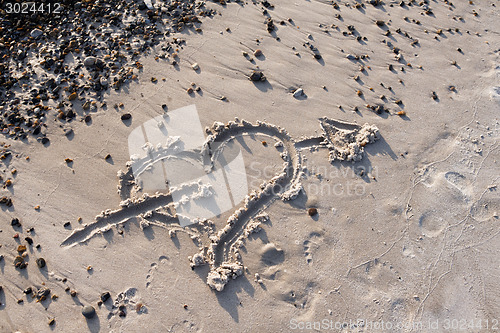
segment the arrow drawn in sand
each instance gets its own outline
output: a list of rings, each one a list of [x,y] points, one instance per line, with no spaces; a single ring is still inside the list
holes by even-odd
[[[249,234],[259,230],[259,225],[270,219],[264,210],[278,199],[285,201],[293,200],[303,190],[301,180],[305,176],[303,171],[301,149],[322,148],[328,149],[330,163],[336,160],[349,161],[357,161],[362,158],[365,145],[375,141],[380,137],[377,127],[367,124],[361,125],[334,120],[325,117],[318,120],[323,133],[319,136],[295,140],[283,128],[264,122],[251,123],[244,120],[235,119],[227,124],[217,122],[210,128],[206,129],[207,137],[199,147],[185,149],[185,143],[177,137],[168,136],[167,144],[153,147],[146,142],[148,153],[129,162],[127,172],[119,172],[120,183],[118,187],[122,201],[119,209],[105,211],[98,215],[93,223],[75,231],[60,245],[71,246],[86,242],[93,236],[132,219],[139,219],[143,227],[151,224],[169,228],[171,232],[182,231],[190,233],[193,239],[198,240],[203,233],[209,235],[207,244],[201,244],[201,251],[190,257],[192,267],[208,264],[210,268],[207,278],[207,284],[213,289],[221,292],[231,278],[235,278],[243,273],[243,266],[239,249]],[[228,209],[221,207],[220,202],[214,202],[213,195],[222,193],[219,187],[214,190],[213,181],[227,185],[229,192],[238,192],[231,180],[234,170],[240,168],[242,160],[241,153],[234,149],[234,142],[236,138],[249,135],[267,136],[277,141],[275,146],[280,150],[283,163],[281,171],[265,182],[256,190],[244,195],[243,204],[229,217],[221,230],[215,231],[213,223],[207,216],[215,216]],[[165,189],[165,193],[156,192],[153,196],[145,193],[140,196],[136,194],[151,179],[143,178],[145,174],[158,174],[158,168],[165,175],[165,166],[171,166],[181,162],[188,166],[201,166],[206,175],[212,176],[215,172],[222,171],[210,179],[199,177],[191,182],[179,183],[174,186],[166,181],[162,181],[158,186]],[[188,209],[197,205],[208,206],[210,212],[197,210],[202,213],[198,216]],[[162,168],[155,166],[157,162],[162,162]],[[217,214],[213,213],[213,206],[218,209]],[[240,202],[236,196],[235,200],[229,202]],[[246,191],[246,179],[243,186]],[[180,226],[193,224],[184,228]],[[184,217],[181,213],[187,212]]]

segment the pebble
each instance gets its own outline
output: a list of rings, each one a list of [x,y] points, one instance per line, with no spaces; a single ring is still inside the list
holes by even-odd
[[[35,29],[33,29],[30,33],[30,35],[31,37],[36,39],[40,37],[43,33],[44,32],[37,28]]]
[[[109,292],[103,292],[100,296],[101,301],[104,303],[109,299],[110,299],[111,296]]]
[[[313,208],[309,208],[308,211],[308,215],[310,216],[314,216],[318,214],[318,212],[316,208],[312,207]]]
[[[192,66],[191,65],[192,69],[196,71],[199,70],[200,67],[199,66],[197,63],[194,63]]]
[[[96,313],[95,308],[93,306],[89,305],[82,307],[82,315],[88,319],[90,319],[94,317]]]
[[[302,88],[300,88],[296,89],[293,93],[293,97],[297,98],[305,96],[305,94]]]
[[[16,227],[20,227],[21,225],[20,220],[17,218],[13,218],[11,221],[11,226]]]
[[[265,81],[265,77],[262,71],[256,71],[254,70],[251,74],[249,78],[250,80],[255,82],[260,81]]]
[[[37,266],[40,268],[44,268],[46,266],[46,262],[44,258],[38,258],[36,261]]]
[[[109,85],[108,81],[105,77],[101,77],[99,83],[100,81],[100,85],[105,88],[107,88]]]
[[[96,64],[97,58],[92,56],[88,56],[90,57],[86,57],[84,61],[84,66],[89,67],[94,66]]]
[[[121,120],[127,120],[131,119],[132,115],[130,113],[126,113],[122,115],[121,116]]]
[[[50,295],[51,291],[49,288],[43,287],[37,291],[36,296],[39,300],[43,301],[44,300]]]
[[[262,51],[259,49],[258,49],[254,51],[254,55],[255,57],[259,57],[263,55]]]

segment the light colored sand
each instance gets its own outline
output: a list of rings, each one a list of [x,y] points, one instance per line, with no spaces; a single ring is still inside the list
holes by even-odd
[[[50,147],[12,142],[14,150],[31,157],[14,161],[19,173],[14,185],[14,209],[2,211],[0,242],[5,259],[0,265],[3,290],[0,295],[0,331],[49,332],[48,318],[56,317],[55,331],[149,332],[157,331],[195,332],[240,331],[244,332],[291,331],[294,323],[329,319],[332,323],[359,319],[399,322],[438,320],[442,330],[446,319],[482,320],[483,327],[467,331],[483,332],[487,321],[500,320],[497,253],[500,249],[498,215],[500,211],[498,166],[499,102],[496,88],[500,77],[498,9],[488,0],[473,5],[457,0],[452,11],[442,2],[429,2],[436,17],[421,15],[418,6],[375,8],[368,4],[363,11],[341,5],[339,11],[320,1],[279,1],[269,11],[275,22],[280,43],[267,33],[260,5],[228,4],[220,16],[203,22],[203,35],[182,34],[188,43],[181,52],[180,71],[151,57],[145,60],[141,81],[120,94],[110,93],[107,110],[93,114],[92,126],[74,123],[75,137],[69,141],[55,122],[49,124]],[[134,127],[163,113],[164,102],[172,110],[195,103],[204,127],[218,121],[226,123],[236,117],[256,123],[257,119],[285,128],[293,139],[321,134],[318,118],[326,117],[350,122],[376,124],[383,138],[365,148],[366,154],[361,162],[328,162],[327,150],[305,152],[306,177],[301,181],[306,193],[289,202],[276,201],[266,211],[271,221],[261,224],[263,230],[248,237],[241,252],[245,273],[227,284],[223,292],[214,292],[206,285],[207,265],[192,270],[188,258],[199,251],[197,240],[180,231],[171,239],[168,229],[155,226],[142,230],[138,221],[131,221],[73,247],[60,247],[72,231],[62,227],[69,220],[73,230],[93,221],[102,210],[119,208],[117,171],[124,170],[128,157],[127,138]],[[19,273],[12,265],[16,246],[9,220],[17,215],[25,227],[35,226],[34,242],[42,245],[41,251],[30,249],[28,270]],[[113,299],[129,289],[127,318],[119,318],[109,304],[97,309],[98,318],[86,322],[81,313],[81,305],[96,304],[102,291],[110,291]],[[252,153],[244,156],[247,164],[255,160],[279,173],[282,162],[273,144],[263,148],[260,137],[243,139]],[[41,304],[31,300],[16,304],[26,286],[41,286],[44,282],[60,299]],[[242,56],[242,50],[250,53],[259,47],[265,56],[255,60],[268,82],[254,84],[245,77],[256,67]],[[402,108],[389,102],[390,114],[377,115],[363,105],[377,103],[383,93],[389,101],[403,100],[406,118],[393,114]],[[403,73],[383,39],[400,48],[407,64]],[[365,45],[341,34],[352,24],[367,40]],[[358,72],[359,65],[346,58],[346,54],[366,55],[366,73]],[[379,19],[390,21],[391,37],[383,36],[383,30],[373,23]],[[132,125],[128,128],[119,120],[121,112],[133,113]],[[315,44],[324,60],[313,58],[304,42]],[[308,98],[296,100],[288,89],[302,87]],[[39,271],[34,260],[42,255],[47,261],[47,271]],[[418,46],[410,46],[411,40],[394,31],[399,28],[420,41]],[[185,94],[192,81],[202,88],[203,94]],[[232,212],[226,212],[213,222],[219,229]],[[320,215],[311,219],[305,208],[317,207]],[[78,298],[71,298],[64,290],[66,286],[78,291]],[[118,113],[110,106],[122,101],[126,108]],[[422,26],[404,21],[404,16],[421,21]],[[295,24],[278,25],[290,16]],[[138,302],[145,304],[139,314],[134,310]],[[191,63],[199,63],[199,74],[191,69]],[[64,161],[68,156],[75,161],[70,168]],[[255,179],[267,180],[255,170]],[[435,40],[437,28],[445,32]],[[112,164],[103,159],[110,152]],[[445,30],[460,27],[460,33]],[[364,101],[355,92],[362,89]],[[386,68],[393,63],[395,74]],[[263,283],[254,281],[257,272]],[[352,79],[359,74],[362,84]],[[430,97],[435,90],[438,102]],[[452,19],[461,15],[465,22]],[[152,75],[160,80],[151,84]],[[333,17],[340,12],[344,20]],[[358,105],[359,113],[350,111]],[[32,208],[41,205],[40,213]],[[329,28],[334,23],[340,30]]]

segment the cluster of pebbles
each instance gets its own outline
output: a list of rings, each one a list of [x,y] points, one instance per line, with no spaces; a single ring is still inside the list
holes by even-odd
[[[179,50],[182,46],[183,40],[172,35],[187,29],[200,33],[201,18],[214,16],[215,10],[206,8],[205,3],[192,0],[158,0],[153,4],[149,1],[84,0],[80,1],[61,0],[62,9],[58,13],[30,12],[26,14],[10,14],[0,7],[0,131],[4,136],[15,139],[27,139],[30,134],[37,137],[39,142],[45,144],[49,142],[44,130],[47,120],[56,118],[61,122],[70,122],[79,117],[84,118],[90,111],[106,107],[102,92],[112,88],[116,89],[136,79],[142,67],[139,60],[142,55],[161,50],[159,57],[175,65]]]

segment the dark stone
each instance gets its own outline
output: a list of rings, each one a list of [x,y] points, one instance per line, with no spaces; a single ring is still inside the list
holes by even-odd
[[[308,211],[309,216],[314,216],[318,214],[318,212],[316,208],[312,207],[313,208],[309,208]]]
[[[104,303],[109,299],[110,299],[111,296],[109,292],[103,292],[100,297],[101,301]]]
[[[94,317],[96,313],[95,310],[96,309],[92,306],[88,305],[82,308],[82,314],[85,318],[90,319]]]
[[[131,119],[132,115],[130,113],[126,113],[121,116],[121,120],[127,120]]]
[[[264,74],[260,71],[253,71],[251,75],[250,76],[250,80],[255,82],[260,81],[264,81],[265,79]]]
[[[51,291],[49,288],[42,288],[38,290],[36,296],[39,299],[44,299],[46,298],[50,295]]]
[[[40,268],[44,268],[46,266],[46,262],[44,258],[38,258],[36,261],[38,267]]]
[[[16,227],[20,227],[21,225],[20,220],[17,218],[13,218],[11,222],[11,226]]]

